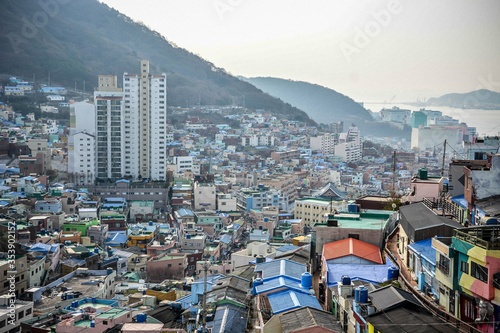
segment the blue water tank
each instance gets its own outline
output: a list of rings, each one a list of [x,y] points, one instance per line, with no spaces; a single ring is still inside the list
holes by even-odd
[[[90,327],[93,328],[95,328],[95,321],[91,321],[90,323]]]
[[[143,313],[139,313],[136,318],[136,322],[139,323],[145,323],[147,318],[147,315]]]
[[[258,294],[256,292],[256,287],[263,284],[263,282],[262,278],[256,278],[253,282],[253,293],[254,295]]]
[[[153,226],[153,221],[149,221],[149,226]]]
[[[266,218],[268,217],[264,218],[264,222],[268,222],[268,218]]]
[[[351,213],[355,213],[359,212],[359,206],[356,204],[349,204],[348,207],[348,212]]]
[[[45,234],[45,229],[42,228],[40,232],[40,233],[43,237]]]
[[[258,255],[256,258],[256,262],[257,264],[262,263],[266,262],[265,261],[265,257],[261,255]]]
[[[342,285],[349,285],[351,284],[351,280],[349,276],[345,275],[344,274],[341,278],[341,281]]]
[[[259,227],[259,230],[263,230],[263,226],[261,224]]]
[[[75,301],[71,303],[71,307],[73,308],[77,308],[78,306],[78,301]]]
[[[91,300],[92,303],[97,303],[97,299],[94,297],[92,297]]]
[[[170,305],[171,305],[173,309],[178,310],[180,310],[182,308],[182,304],[178,302],[171,302]]]
[[[498,220],[496,218],[492,217],[488,217],[483,219],[487,220],[486,221],[485,224],[488,225],[498,225]]]
[[[111,268],[107,268],[106,273],[108,275],[109,275],[113,273],[113,269]]]
[[[189,234],[187,234],[186,237],[186,239],[191,239],[191,235]]]
[[[98,248],[94,248],[94,253],[98,254],[99,253],[99,249]]]
[[[355,291],[355,299],[357,303],[367,303],[368,301],[368,290],[367,288],[363,286],[359,286]]]
[[[312,275],[308,272],[304,272],[301,276],[301,286],[302,288],[306,288],[308,289],[312,288]]]
[[[393,266],[391,266],[390,268],[389,266],[387,278],[388,280],[397,279],[399,275],[399,269],[397,267]]]

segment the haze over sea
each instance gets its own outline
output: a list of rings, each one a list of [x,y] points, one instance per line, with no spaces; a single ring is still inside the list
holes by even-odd
[[[453,117],[461,122],[465,122],[470,127],[476,127],[477,133],[481,136],[487,135],[492,136],[500,134],[500,109],[496,110],[470,109],[466,109],[438,106],[426,107],[429,110],[441,111],[445,115]],[[414,106],[406,104],[396,103],[386,104],[388,103],[364,103],[364,107],[374,112],[380,112],[381,109],[396,106],[402,109],[409,109],[413,111],[417,111],[424,107],[419,106]]]

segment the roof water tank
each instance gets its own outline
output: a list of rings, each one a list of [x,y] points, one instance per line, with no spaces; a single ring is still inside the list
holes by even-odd
[[[107,268],[106,273],[108,275],[109,275],[113,273],[113,269],[111,268]]]
[[[264,222],[268,222],[268,218],[266,218],[268,217],[264,218]]]
[[[308,289],[312,288],[312,275],[308,272],[304,272],[301,276],[301,286],[302,288],[306,288]]]
[[[341,281],[342,285],[349,285],[351,284],[351,280],[349,276],[345,275],[344,274],[341,278]]]
[[[348,212],[351,213],[355,213],[359,212],[359,206],[356,204],[349,204],[348,207]]]
[[[355,299],[357,303],[367,303],[368,301],[368,290],[366,287],[362,286],[359,287],[355,289]]]
[[[95,328],[95,321],[91,321],[90,323],[90,327],[93,328]]]
[[[388,280],[397,279],[399,275],[399,269],[394,266],[392,266],[388,268],[388,274],[387,278]]]
[[[186,237],[186,239],[191,239],[191,235],[189,234],[187,234]]]
[[[92,297],[91,300],[92,303],[97,303],[97,299],[94,297]]]
[[[145,323],[147,318],[147,315],[143,313],[139,313],[136,318],[136,322],[139,323]]]
[[[265,257],[261,255],[260,255],[256,257],[256,262],[257,264],[265,262]]]
[[[149,221],[149,226],[153,226],[153,221]]]
[[[427,174],[427,170],[426,168],[422,168],[420,169],[419,170],[419,178],[422,180],[427,180],[428,178]]]

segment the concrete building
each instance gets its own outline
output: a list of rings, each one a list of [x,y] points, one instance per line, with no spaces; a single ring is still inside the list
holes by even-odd
[[[15,304],[10,302],[14,299],[6,294],[0,295],[0,333],[15,332],[20,332],[20,328],[21,322],[31,319],[33,316],[33,302],[22,301],[18,299],[15,300]]]
[[[97,133],[96,177],[103,180],[110,179],[120,179],[122,176],[122,145],[123,109],[123,94],[117,86],[111,86],[100,86],[98,91],[94,91],[94,98],[96,110],[96,127]]]
[[[295,201],[295,208],[294,215],[295,219],[299,219],[303,220],[304,225],[312,226],[317,223],[326,223],[327,219],[327,215],[330,211],[330,202],[332,205],[332,209],[338,211],[343,211],[347,210],[347,206],[346,202],[340,201],[331,201],[326,199],[312,198],[302,198]]]
[[[96,154],[95,150],[96,144],[96,110],[94,104],[85,101],[72,104],[70,108],[70,131],[68,139],[68,172],[72,182],[79,185],[90,184],[95,180],[96,162]]]
[[[122,150],[129,152],[123,158],[123,175],[135,178],[148,178],[153,180],[164,181],[166,176],[166,117],[167,101],[166,74],[154,75],[149,73],[149,61],[141,60],[141,74],[132,74],[124,73],[123,78],[124,100]]]
[[[385,122],[392,122],[401,123],[406,125],[410,125],[410,120],[411,110],[403,109],[399,108],[395,106],[391,109],[385,109],[385,108],[380,111],[381,120]]]
[[[327,134],[315,137],[310,137],[310,149],[314,151],[317,151],[323,154],[335,154],[335,152],[336,136],[331,134]]]
[[[443,177],[427,177],[427,169],[420,169],[418,176],[413,178],[411,182],[410,190],[411,192],[407,199],[410,203],[422,201],[424,198],[432,200],[437,200],[441,197],[443,189]]]
[[[44,170],[48,170],[51,169],[51,161],[52,157],[51,148],[48,147],[48,140],[46,139],[38,138],[28,139],[27,144],[31,152],[31,155],[34,156],[39,153],[43,153],[44,157]]]
[[[195,182],[193,191],[194,195],[194,210],[209,209],[216,209],[216,189],[214,183],[207,183]]]
[[[435,146],[442,147],[445,140],[452,147],[457,151],[461,149],[461,141],[463,134],[467,132],[467,126],[430,126],[428,127],[412,128],[411,144],[411,148],[415,150],[423,151],[427,149],[433,149]]]

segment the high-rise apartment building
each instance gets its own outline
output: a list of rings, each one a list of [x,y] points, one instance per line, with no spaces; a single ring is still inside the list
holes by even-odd
[[[123,108],[123,92],[117,86],[116,77],[107,75],[99,76],[99,85],[98,90],[94,92],[94,99],[96,110],[96,128],[97,132],[96,141],[96,177],[103,180],[112,179],[120,179],[122,176],[122,155],[126,155],[122,147],[122,136],[123,118],[122,114]]]
[[[121,165],[123,175],[135,178],[147,178],[161,181],[165,180],[166,170],[166,111],[167,107],[166,80],[166,74],[154,75],[149,73],[149,61],[142,60],[140,74],[132,74],[124,73],[123,80],[123,129],[121,141],[123,150]]]
[[[72,104],[70,110],[70,130],[68,140],[68,170],[70,181],[76,184],[81,185],[91,184],[95,181],[96,161],[95,147],[96,145],[95,137],[96,131],[96,124],[95,107],[93,103],[85,101]]]

